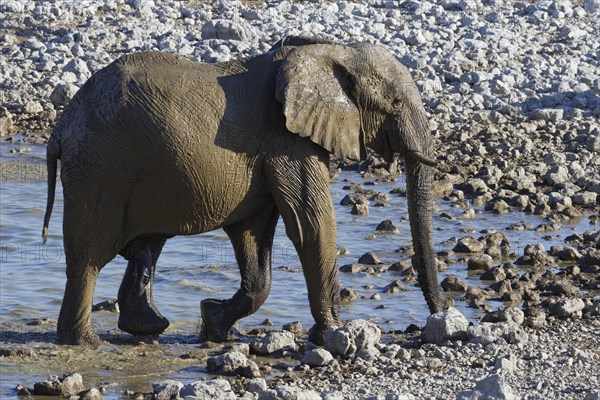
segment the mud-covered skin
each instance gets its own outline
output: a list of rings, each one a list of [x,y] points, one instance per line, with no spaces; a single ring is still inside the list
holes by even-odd
[[[307,283],[309,302],[317,333],[339,324],[339,282],[336,258],[336,222],[329,189],[328,165],[329,153],[356,159],[365,158],[367,146],[390,160],[394,152],[405,155],[413,178],[408,180],[409,205],[413,238],[417,252],[415,263],[431,312],[439,311],[440,305],[431,234],[431,191],[433,156],[432,141],[420,97],[408,72],[385,48],[361,44],[353,46],[290,40],[302,46],[283,46],[259,57],[211,65],[199,64],[180,57],[154,52],[126,55],[92,76],[70,102],[48,141],[49,197],[44,229],[45,237],[53,202],[57,162],[60,158],[64,201],[64,240],[67,268],[67,282],[58,325],[58,338],[63,343],[94,341],[89,316],[97,273],[118,253],[130,260],[118,295],[123,314],[118,325],[131,333],[157,335],[169,324],[155,308],[152,298],[152,276],[162,246],[153,246],[153,241],[179,235],[188,235],[224,228],[232,241],[242,278],[241,288],[230,301],[204,302],[206,340],[223,340],[235,321],[256,311],[269,295],[272,240],[277,219],[282,216],[289,237],[298,253]]]
[[[119,329],[134,335],[147,335],[156,336],[163,332],[169,325],[169,321],[159,312],[154,303],[152,293],[153,280],[158,256],[166,240],[162,239],[151,240],[137,252],[136,258],[129,261],[118,294],[118,300],[120,311],[118,325]]]

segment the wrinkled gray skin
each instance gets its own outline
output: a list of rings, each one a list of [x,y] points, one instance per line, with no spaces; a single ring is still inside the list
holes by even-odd
[[[119,328],[132,334],[157,335],[169,326],[152,301],[152,281],[157,260],[166,239],[176,235],[189,235],[223,228],[232,241],[242,278],[241,287],[230,300],[206,300],[202,301],[203,340],[224,341],[233,322],[256,311],[269,295],[271,275],[270,264],[273,237],[278,217],[283,217],[287,234],[296,247],[307,283],[310,308],[316,323],[310,338],[319,343],[326,328],[339,324],[339,281],[336,260],[336,222],[329,188],[328,167],[329,154],[364,160],[367,146],[390,161],[396,152],[408,160],[408,202],[418,278],[431,312],[441,310],[432,241],[432,142],[424,109],[409,72],[384,47],[362,44],[347,46],[293,37],[275,46],[271,52],[257,57],[211,65],[196,63],[181,57],[154,52],[126,55],[93,75],[70,102],[48,142],[49,195],[44,230],[44,239],[53,205],[57,163],[60,158],[64,200],[63,226],[67,281],[58,323],[58,341],[65,344],[96,344],[99,340],[89,321],[93,294],[98,272],[119,253],[129,261],[119,293]]]

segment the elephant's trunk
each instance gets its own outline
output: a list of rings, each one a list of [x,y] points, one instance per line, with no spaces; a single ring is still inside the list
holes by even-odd
[[[413,263],[418,273],[418,280],[431,313],[441,312],[441,300],[438,285],[436,263],[433,244],[432,229],[433,195],[432,196],[433,176],[432,168],[413,158],[407,156],[407,196],[411,229],[415,254]]]

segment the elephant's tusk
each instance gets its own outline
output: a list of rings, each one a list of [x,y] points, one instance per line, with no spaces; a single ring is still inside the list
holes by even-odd
[[[437,165],[437,161],[426,156],[420,152],[418,151],[411,151],[407,153],[407,156],[413,160],[432,167],[436,167]]]

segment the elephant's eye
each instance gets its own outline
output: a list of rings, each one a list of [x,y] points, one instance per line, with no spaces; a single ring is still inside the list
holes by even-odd
[[[397,98],[392,101],[392,105],[393,109],[398,110],[402,108],[403,102],[401,99]]]

